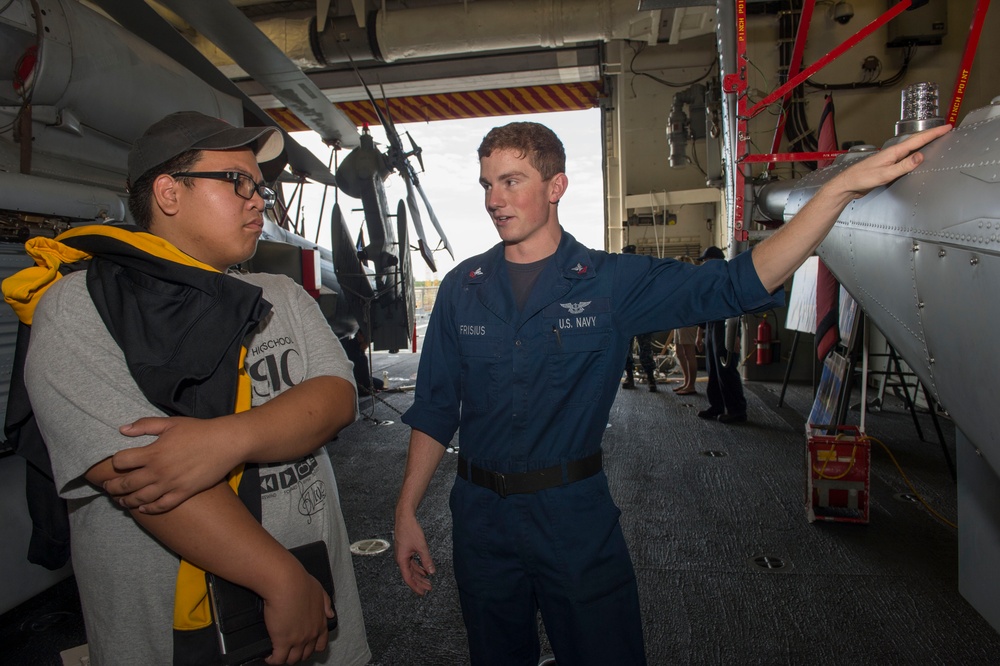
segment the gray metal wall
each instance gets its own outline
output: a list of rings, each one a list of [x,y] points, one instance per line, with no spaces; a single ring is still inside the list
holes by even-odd
[[[0,613],[5,612],[37,594],[71,574],[70,565],[53,572],[27,562],[26,555],[31,529],[25,497],[25,463],[22,458],[6,450],[6,446],[0,445],[0,512],[0,569],[3,573],[3,584],[0,588]],[[17,318],[9,307],[3,304],[0,308],[0,417],[5,416],[8,392],[17,328]],[[32,263],[20,244],[0,243],[0,278],[4,278]]]

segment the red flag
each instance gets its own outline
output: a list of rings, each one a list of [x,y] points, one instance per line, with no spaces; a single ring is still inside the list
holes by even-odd
[[[840,342],[839,327],[839,283],[823,262],[820,260],[818,266],[816,304],[817,321],[816,330],[816,346],[818,359],[822,361],[831,350]]]
[[[817,358],[822,361],[826,356],[840,341],[839,328],[839,283],[821,259],[818,266],[817,282],[816,307],[817,324],[815,329]],[[827,95],[820,121],[817,151],[823,152],[837,150],[838,145],[834,122],[834,108],[832,95]],[[830,165],[834,160],[818,160],[816,165],[820,168]]]
[[[838,142],[836,134],[834,119],[834,107],[832,95],[826,95],[824,105],[819,124],[819,132],[817,142],[817,150],[821,152],[837,151],[838,147]],[[831,165],[834,159],[817,160],[817,167],[821,168]]]

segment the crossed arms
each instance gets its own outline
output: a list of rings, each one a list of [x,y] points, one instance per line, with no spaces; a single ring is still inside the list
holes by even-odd
[[[265,600],[265,619],[274,648],[268,664],[293,663],[325,649],[328,641],[325,618],[333,615],[331,600],[316,580],[305,571],[301,564],[256,521],[225,481],[226,474],[240,463],[298,459],[316,450],[354,420],[355,394],[352,383],[338,377],[324,376],[308,379],[260,406],[241,413],[209,419],[178,417],[153,417],[141,419],[120,429],[127,436],[154,435],[158,439],[146,446],[123,450],[91,467],[84,478],[103,489],[131,512],[135,520],[171,550],[195,565],[255,591]]]

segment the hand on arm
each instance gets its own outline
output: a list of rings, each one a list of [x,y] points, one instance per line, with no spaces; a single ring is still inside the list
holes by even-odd
[[[821,187],[809,202],[792,219],[772,236],[754,248],[752,255],[755,270],[768,293],[781,286],[819,245],[836,222],[837,218],[850,201],[862,197],[874,188],[885,185],[912,171],[923,161],[923,155],[915,151],[951,130],[949,124],[915,134],[900,142],[862,159],[842,171]]]
[[[424,534],[416,517],[416,511],[425,494],[430,481],[439,465],[444,453],[444,447],[430,436],[418,430],[412,430],[404,478],[395,513],[395,558],[405,583],[417,594],[422,596],[432,589],[429,578],[436,572]]]
[[[247,462],[266,462],[297,459],[315,450],[354,420],[356,399],[353,387],[348,381],[336,377],[325,376],[311,378],[277,396],[263,405],[245,412],[209,419],[178,417],[149,417],[121,427],[119,432],[128,436],[154,435],[158,439],[147,446],[121,450],[110,459],[115,473],[103,484],[104,490],[117,499],[123,507],[149,513],[169,511],[197,493],[215,485],[239,464]]]
[[[325,620],[333,614],[331,601],[319,582],[307,573],[300,563],[257,522],[227,484],[220,483],[181,503],[170,512],[154,515],[132,511],[133,518],[169,549],[195,565],[254,591],[263,598],[265,622],[273,644],[273,652],[267,660],[268,664],[294,663],[326,648],[328,637]],[[86,479],[98,486],[116,475],[110,457],[88,470]]]

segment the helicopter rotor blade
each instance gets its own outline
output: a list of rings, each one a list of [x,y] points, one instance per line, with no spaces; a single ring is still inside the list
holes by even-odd
[[[355,243],[355,252],[359,261],[365,266],[368,266],[369,259],[367,251],[367,244],[365,243],[364,230],[364,226],[360,227],[357,239]]]
[[[391,147],[390,153],[395,152],[402,153],[402,147],[399,140],[399,136],[392,122],[389,103],[386,97],[380,81],[379,84],[383,99],[387,105],[384,111],[375,99],[368,84],[364,79],[351,54],[348,50],[341,47],[343,52],[347,57],[357,77],[374,109],[376,115],[380,123],[384,128]]]
[[[397,225],[400,260],[399,271],[405,319],[405,340],[409,343],[411,334],[415,333],[415,288],[412,262],[409,254],[406,209],[400,200],[397,205]]]
[[[278,127],[283,136],[288,165],[295,173],[302,174],[311,180],[327,185],[336,185],[334,175],[310,151],[295,140],[242,91],[237,85],[227,78],[198,51],[177,31],[148,5],[127,0],[94,0],[94,4],[128,30],[148,42],[214,87],[242,102],[247,125],[254,125]],[[262,165],[263,176],[269,181],[273,181],[284,167],[281,159]]]
[[[418,206],[413,184],[410,178],[404,176],[407,192],[406,201],[410,214],[418,239],[418,244],[421,255],[433,273],[437,271],[436,264],[431,253],[427,250],[426,238]]]
[[[366,302],[371,300],[374,296],[372,288],[364,269],[355,245],[351,238],[339,204],[335,204],[331,216],[331,246],[334,259],[334,271],[343,292],[340,296],[348,305],[349,312],[361,323],[366,323]]]
[[[436,263],[427,242],[415,196],[414,189],[419,193],[430,216],[432,223],[449,255],[454,259],[454,252],[428,199],[420,184],[417,173],[408,160],[411,155],[416,157],[422,172],[424,168],[421,149],[408,132],[406,133],[410,146],[409,153],[404,149],[401,136],[395,127],[391,115],[391,108],[380,80],[379,83],[380,91],[385,104],[384,111],[374,97],[349,52],[344,49],[345,53],[349,59],[357,77],[383,126],[390,146],[384,157],[388,168],[399,171],[406,184],[407,190],[407,203],[418,237],[418,245],[421,255],[432,271],[436,272]],[[338,180],[345,180],[338,170]],[[364,141],[367,130],[361,134]]]
[[[358,71],[358,76],[375,111],[380,123],[383,127],[391,147],[398,149],[398,135],[395,130],[391,117],[388,100],[385,99],[383,94],[383,100],[385,104],[385,110],[374,97],[369,87]]]
[[[422,150],[416,143],[413,139],[409,132],[407,132],[406,135],[409,141],[411,148],[409,155],[415,156],[419,164],[421,172],[425,171],[425,169],[422,157]]]
[[[392,117],[390,104],[379,77],[378,82],[382,99],[385,105],[385,114],[383,122],[390,145],[400,156],[405,156],[400,135],[396,129]]]
[[[311,79],[245,15],[235,6],[227,2],[205,2],[201,0],[162,0],[160,3],[189,23],[227,54],[254,79],[262,85],[288,108],[307,126],[318,133],[326,143],[350,147],[358,146],[358,131],[353,122],[328,99]]]
[[[436,230],[445,248],[448,252],[450,256],[454,259],[454,252],[432,207],[423,189],[418,182],[414,182],[414,187],[419,194],[429,214],[432,224]]]

